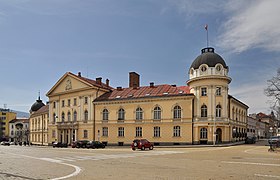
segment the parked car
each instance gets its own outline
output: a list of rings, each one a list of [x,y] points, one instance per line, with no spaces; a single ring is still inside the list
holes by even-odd
[[[71,146],[73,147],[71,148],[86,148],[86,146],[89,141],[87,140],[76,140],[78,141],[74,141]]]
[[[99,148],[105,148],[105,146],[102,142],[98,141],[89,141],[86,146],[88,148],[94,148],[92,149]]]
[[[8,141],[2,141],[0,144],[6,146],[10,146],[10,142]]]
[[[245,144],[255,144],[256,142],[256,137],[254,136],[247,136],[245,140]]]
[[[148,149],[153,150],[154,145],[146,139],[135,139],[131,145],[132,150],[141,149],[141,150],[145,150],[146,148],[150,148]]]
[[[275,146],[279,147],[280,145],[280,136],[271,136],[268,140],[269,145],[274,146]]]
[[[68,145],[67,143],[57,142],[53,142],[52,144],[53,148],[58,147],[66,147],[67,149]]]

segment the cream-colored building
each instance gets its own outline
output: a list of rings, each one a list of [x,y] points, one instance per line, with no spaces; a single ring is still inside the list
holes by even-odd
[[[232,96],[228,95],[229,83],[232,81],[228,74],[229,69],[222,57],[215,53],[213,48],[204,48],[201,55],[196,58],[188,71],[189,79],[186,86],[166,85],[168,84],[158,85],[151,83],[147,86],[140,86],[140,76],[134,72],[130,72],[129,77],[129,87],[125,88],[120,87],[114,88],[110,87],[108,78],[104,84],[101,78],[94,80],[83,77],[80,72],[78,75],[68,72],[63,75],[47,94],[49,98],[49,105],[50,123],[48,124],[49,134],[49,142],[58,141],[69,143],[76,140],[99,140],[108,145],[128,145],[136,138],[145,138],[153,142],[157,145],[172,144],[205,144],[226,143],[236,141],[244,140],[246,132],[247,116],[248,106]]]

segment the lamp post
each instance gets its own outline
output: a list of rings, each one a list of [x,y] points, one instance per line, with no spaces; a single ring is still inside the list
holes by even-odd
[[[236,141],[236,128],[234,126],[233,130],[234,134],[234,141]]]

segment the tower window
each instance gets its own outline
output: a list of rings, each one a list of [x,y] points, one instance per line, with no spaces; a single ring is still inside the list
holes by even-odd
[[[216,87],[216,94],[217,96],[221,96],[221,87]]]
[[[205,88],[201,88],[201,96],[207,96],[207,88],[203,87]]]

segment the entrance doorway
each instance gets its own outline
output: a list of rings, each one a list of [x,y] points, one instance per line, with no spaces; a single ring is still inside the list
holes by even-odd
[[[221,143],[222,141],[222,132],[221,128],[218,128],[216,131],[216,141],[217,143]]]

